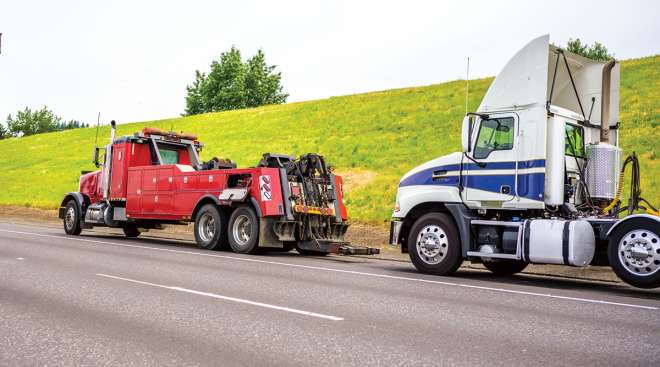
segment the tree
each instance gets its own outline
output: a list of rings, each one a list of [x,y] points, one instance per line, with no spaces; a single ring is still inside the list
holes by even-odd
[[[58,130],[61,118],[54,114],[44,106],[41,110],[37,110],[33,111],[27,107],[22,111],[18,111],[14,119],[10,113],[7,119],[7,126],[10,133],[14,136],[27,136],[45,132],[49,132]]]
[[[247,73],[245,81],[246,99],[247,105],[251,107],[268,104],[280,104],[286,102],[287,94],[283,93],[283,88],[280,83],[281,79],[281,72],[274,73],[275,66],[268,66],[265,61],[265,56],[260,49],[256,55],[247,61]]]
[[[10,114],[6,119],[7,127],[3,135],[5,137],[12,136],[26,136],[48,132],[85,127],[85,124],[75,120],[64,121],[45,106],[40,110],[32,110],[27,107],[22,111],[18,111],[15,118]]]
[[[199,71],[195,71],[195,79],[192,85],[187,85],[186,108],[184,115],[190,115],[209,112],[255,107],[266,104],[277,104],[285,102],[288,94],[283,93],[281,83],[281,73],[275,71],[276,66],[270,66],[266,64],[264,53],[260,50],[251,58],[243,63],[240,52],[235,46],[228,51],[221,54],[220,59],[211,63],[211,71],[207,74]]]
[[[614,55],[608,53],[608,49],[602,44],[598,42],[594,42],[593,45],[583,44],[579,38],[574,39],[570,38],[567,44],[567,50],[590,59],[598,61],[607,61],[613,59]]]
[[[10,136],[8,131],[2,123],[0,121],[0,140],[4,139]]]

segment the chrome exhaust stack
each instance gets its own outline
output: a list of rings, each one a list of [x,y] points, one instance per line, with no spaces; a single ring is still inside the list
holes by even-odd
[[[613,59],[604,65],[602,73],[601,96],[601,119],[600,138],[600,142],[609,144],[610,121],[611,92],[611,73],[617,62]]]
[[[109,197],[110,179],[111,175],[112,163],[112,146],[114,142],[115,138],[116,128],[116,123],[113,119],[110,124],[111,124],[111,128],[109,144],[105,148],[105,156],[102,171],[102,183],[103,199],[107,201]]]
[[[602,206],[606,206],[616,195],[618,185],[621,156],[622,152],[620,148],[610,143],[610,132],[611,89],[612,71],[616,65],[616,60],[611,60],[603,66],[602,74],[601,95],[601,111],[600,142],[596,144],[591,144],[586,147],[586,159],[585,180],[591,199],[595,201]]]

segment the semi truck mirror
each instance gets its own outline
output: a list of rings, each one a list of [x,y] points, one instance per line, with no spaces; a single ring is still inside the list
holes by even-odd
[[[471,151],[471,136],[472,124],[472,120],[471,116],[467,115],[466,115],[463,120],[462,129],[462,151],[467,153]]]
[[[100,166],[99,157],[99,152],[100,148],[95,146],[93,153],[93,162],[97,168]]]

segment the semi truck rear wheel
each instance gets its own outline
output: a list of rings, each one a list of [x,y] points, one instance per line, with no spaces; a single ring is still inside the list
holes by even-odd
[[[527,266],[529,264],[521,261],[484,261],[483,264],[488,270],[497,275],[504,276],[512,275],[523,271]]]
[[[226,217],[225,213],[221,211],[213,204],[205,204],[198,212],[195,218],[194,232],[196,242],[199,248],[211,250],[221,249],[226,241]]]
[[[78,235],[82,232],[80,213],[77,202],[72,199],[67,202],[65,216],[63,222],[65,233],[71,235]]]
[[[462,262],[461,248],[456,227],[451,217],[443,213],[429,213],[419,218],[413,225],[408,237],[408,251],[412,262],[419,272],[439,275],[447,275],[456,271]]]
[[[620,279],[633,286],[641,288],[655,288],[660,287],[660,222],[647,218],[634,218],[618,225],[610,235],[608,247],[608,259],[613,270]]]
[[[230,217],[228,234],[229,244],[234,253],[252,254],[258,251],[259,231],[259,221],[257,215],[251,207],[247,206],[241,206],[234,211]]]

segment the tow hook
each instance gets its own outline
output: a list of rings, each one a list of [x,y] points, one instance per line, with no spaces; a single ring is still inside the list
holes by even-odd
[[[339,253],[343,255],[373,255],[381,253],[379,248],[356,246],[344,245],[339,248]]]

